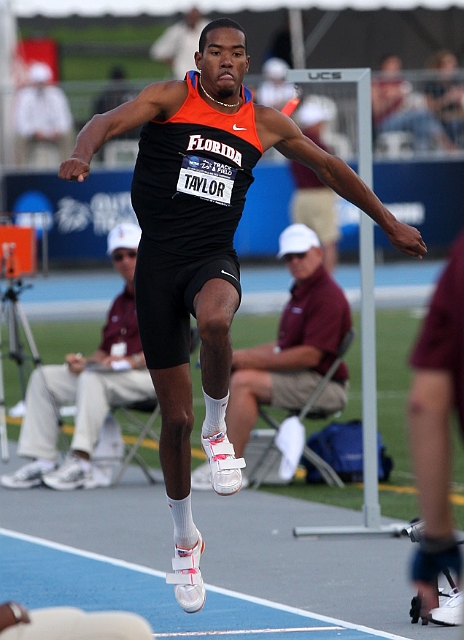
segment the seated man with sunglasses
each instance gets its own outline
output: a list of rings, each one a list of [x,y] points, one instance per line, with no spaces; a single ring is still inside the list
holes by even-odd
[[[291,409],[303,407],[314,389],[333,363],[341,341],[352,325],[350,306],[344,293],[322,264],[323,253],[320,241],[313,230],[302,224],[292,224],[280,234],[278,259],[283,258],[294,280],[290,298],[284,309],[279,326],[276,341],[247,349],[235,350],[233,354],[229,401],[226,414],[229,440],[233,443],[236,457],[242,457],[251,432],[257,422],[259,405],[264,404]],[[318,399],[318,405],[334,412],[343,409],[347,403],[348,370],[343,362]],[[192,475],[192,489],[211,489],[209,462],[195,469]],[[247,485],[247,478],[243,476],[242,488]]]
[[[136,224],[124,223],[116,226],[108,235],[108,253],[116,270],[125,282],[124,290],[113,301],[103,328],[101,341],[95,352],[87,357],[77,353],[66,354],[64,365],[38,366],[30,376],[25,399],[26,409],[21,428],[17,455],[33,459],[11,475],[3,475],[0,479],[1,486],[14,489],[27,489],[44,484],[56,490],[88,489],[109,485],[112,479],[90,461],[111,405],[132,403],[156,398],[142,349],[138,330],[134,294],[134,277],[138,245],[142,233]],[[75,427],[70,450],[62,465],[57,467],[60,406],[76,404]]]

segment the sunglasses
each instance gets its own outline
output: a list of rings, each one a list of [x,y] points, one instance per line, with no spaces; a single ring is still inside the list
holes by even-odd
[[[307,252],[304,252],[300,253],[289,253],[284,255],[284,261],[286,262],[290,262],[295,258],[299,259],[300,260],[304,258],[307,254]]]
[[[132,251],[120,252],[115,252],[112,256],[112,260],[115,262],[119,262],[121,261],[126,257],[131,259],[135,259],[138,253],[134,250],[130,250]]]

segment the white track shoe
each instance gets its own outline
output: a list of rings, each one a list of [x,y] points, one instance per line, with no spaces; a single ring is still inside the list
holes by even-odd
[[[227,435],[223,432],[221,432],[209,438],[200,437],[203,449],[208,458],[211,472],[211,483],[213,488],[216,493],[222,496],[233,495],[241,489],[242,485],[242,476],[241,469],[247,466],[244,458],[236,459],[233,445],[229,441]]]
[[[204,552],[205,544],[199,531],[198,534],[198,541],[193,549],[182,549],[175,546],[175,556],[172,560],[172,566],[174,573],[166,574],[166,583],[174,585],[174,593],[177,601],[183,610],[187,613],[193,613],[197,612],[203,608],[206,598],[206,592],[203,580],[199,566],[201,556]]]

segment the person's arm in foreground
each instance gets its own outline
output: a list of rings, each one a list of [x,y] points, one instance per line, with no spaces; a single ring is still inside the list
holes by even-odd
[[[287,158],[298,161],[312,169],[323,183],[334,190],[337,194],[356,205],[376,222],[383,230],[394,247],[411,256],[421,257],[427,253],[426,246],[418,230],[397,220],[372,191],[361,179],[343,160],[324,151],[305,136],[290,118],[271,108],[256,105],[256,117],[258,134],[265,150],[273,146]]]
[[[11,601],[0,604],[0,633],[8,627],[21,623],[30,623],[28,612],[24,606],[15,602]]]
[[[461,571],[461,557],[455,539],[449,494],[451,474],[451,449],[449,421],[453,395],[452,379],[449,372],[442,370],[418,369],[415,374],[409,401],[409,425],[410,447],[424,528],[419,550],[415,554],[412,567],[412,578],[423,600],[423,607],[426,613],[439,604],[436,588],[436,579],[443,570],[449,568],[459,579]]]

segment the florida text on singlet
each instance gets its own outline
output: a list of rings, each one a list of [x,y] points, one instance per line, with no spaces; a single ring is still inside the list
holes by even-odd
[[[132,185],[132,203],[142,229],[153,247],[162,252],[180,256],[201,258],[219,252],[232,250],[233,237],[243,211],[247,191],[254,180],[252,170],[262,155],[262,148],[256,129],[254,109],[251,92],[242,85],[241,92],[243,103],[237,114],[224,114],[209,106],[198,93],[198,73],[191,70],[186,76],[188,96],[176,114],[163,123],[150,121],[142,129],[139,154],[136,163]]]

